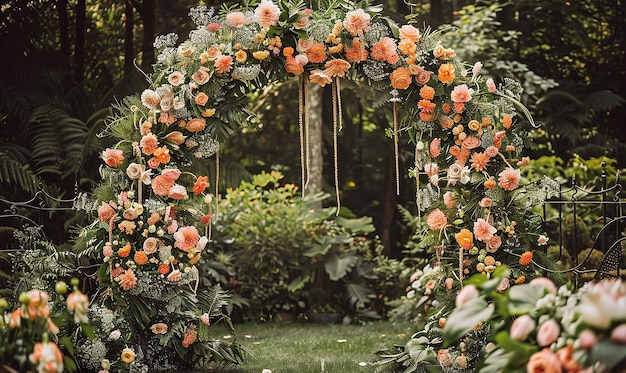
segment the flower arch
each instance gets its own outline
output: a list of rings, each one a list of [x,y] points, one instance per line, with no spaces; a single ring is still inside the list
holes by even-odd
[[[142,281],[190,285],[186,292],[194,296],[198,275],[195,266],[210,241],[214,199],[209,191],[209,178],[189,171],[194,162],[214,156],[219,166],[219,145],[253,114],[246,107],[248,93],[267,84],[295,77],[299,79],[299,116],[303,176],[306,172],[308,122],[307,105],[310,85],[332,85],[334,133],[341,130],[341,79],[361,80],[377,90],[393,112],[391,131],[397,153],[400,134],[415,144],[415,166],[408,171],[416,179],[418,205],[424,216],[421,240],[434,251],[438,268],[453,252],[455,272],[444,281],[458,283],[474,272],[492,273],[500,264],[511,264],[513,282],[533,275],[529,253],[539,244],[546,244],[538,217],[529,210],[557,189],[555,183],[546,179],[533,184],[524,182],[520,171],[530,160],[521,154],[529,135],[523,119],[534,125],[528,111],[520,104],[521,86],[510,78],[497,83],[480,75],[482,65],[461,63],[453,50],[439,43],[438,33],[420,29],[410,24],[400,25],[380,15],[381,8],[345,2],[327,9],[309,10],[300,2],[263,0],[253,6],[215,9],[200,6],[189,11],[197,27],[178,45],[175,33],[157,37],[153,46],[159,51],[153,73],[147,76],[151,86],[138,96],[128,97],[116,106],[117,112],[104,132],[120,141],[101,155],[108,167],[102,172],[109,189],[99,197],[99,228],[107,233],[101,252],[106,262],[100,277],[114,295],[139,296]],[[206,338],[210,315],[195,308],[184,316],[178,331],[186,349],[198,336]],[[196,332],[185,318],[194,313],[203,317]],[[150,317],[139,322],[149,327]],[[395,171],[399,179],[400,171],[396,160]]]

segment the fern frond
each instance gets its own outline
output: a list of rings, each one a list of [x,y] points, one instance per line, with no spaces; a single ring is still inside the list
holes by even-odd
[[[30,169],[27,163],[22,163],[12,158],[7,154],[0,151],[0,183],[12,185],[30,194],[35,194],[39,186],[39,181],[37,177]]]
[[[65,177],[74,174],[80,169],[87,130],[83,122],[58,109],[47,106],[36,108],[29,122],[27,130],[31,137],[32,151],[32,161],[37,175],[49,173]]]

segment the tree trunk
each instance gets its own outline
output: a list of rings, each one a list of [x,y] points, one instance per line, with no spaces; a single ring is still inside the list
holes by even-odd
[[[86,22],[86,0],[77,0],[76,7],[76,27],[74,63],[75,63],[75,75],[78,82],[83,81],[85,72],[85,44]]]
[[[322,191],[323,181],[323,140],[322,136],[323,124],[322,106],[323,88],[316,84],[312,84],[309,88],[309,135],[308,139],[309,143],[309,162],[308,167],[309,175],[309,179],[306,190],[302,192],[306,195],[312,195]],[[314,207],[321,207],[321,203]]]
[[[124,48],[124,75],[125,75],[132,71],[133,61],[135,57],[134,52],[134,16],[133,7],[130,0],[127,0],[125,6],[125,20],[124,27],[125,25]]]
[[[60,47],[61,53],[70,58],[71,53],[70,49],[69,32],[69,23],[67,10],[68,2],[67,0],[58,0],[57,8],[59,21]]]
[[[141,13],[144,31],[142,41],[142,68],[147,72],[152,70],[152,66],[155,61],[155,55],[153,46],[156,29],[156,0],[144,0]]]
[[[435,27],[439,25],[439,24],[443,23],[443,4],[442,0],[431,0],[430,4],[431,6],[430,12],[431,14],[431,18],[437,23],[431,26]]]
[[[381,242],[384,248],[382,253],[387,256],[392,256],[392,245],[391,232],[397,204],[396,184],[395,165],[395,159],[393,155],[387,159],[387,164],[385,176],[385,182],[383,208],[381,220]]]

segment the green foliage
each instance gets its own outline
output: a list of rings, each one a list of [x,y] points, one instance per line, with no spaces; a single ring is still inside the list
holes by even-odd
[[[351,313],[362,314],[380,297],[375,286],[377,277],[375,266],[383,261],[380,244],[376,239],[367,239],[365,235],[373,232],[372,219],[365,217],[357,218],[345,209],[339,216],[334,208],[312,209],[312,204],[329,197],[326,193],[302,198],[297,194],[297,188],[291,184],[280,185],[281,173],[274,171],[255,175],[250,182],[243,182],[239,188],[229,191],[220,202],[216,236],[222,250],[233,258],[233,264],[236,274],[233,281],[236,293],[249,301],[249,313],[254,317],[265,318],[278,311],[298,311],[306,307],[331,305],[336,308],[342,306]]]
[[[541,94],[558,85],[553,79],[544,78],[536,74],[530,67],[523,63],[515,53],[514,47],[520,35],[516,30],[508,30],[500,23],[499,14],[504,11],[504,5],[497,3],[488,5],[468,5],[458,12],[458,18],[450,25],[443,25],[439,27],[439,31],[447,31],[441,33],[441,39],[444,46],[454,49],[457,55],[464,61],[480,61],[483,65],[482,75],[491,76],[497,81],[507,77],[513,78],[522,83],[525,97],[524,102],[530,103]]]

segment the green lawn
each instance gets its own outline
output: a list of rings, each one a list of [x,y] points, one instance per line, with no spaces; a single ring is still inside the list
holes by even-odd
[[[235,373],[260,373],[267,368],[273,373],[318,373],[322,372],[333,373],[372,372],[372,368],[364,364],[376,350],[396,344],[404,344],[415,330],[413,325],[408,323],[394,323],[387,321],[379,321],[364,325],[322,325],[304,322],[274,322],[235,324],[235,333],[225,336],[230,339],[234,338],[250,351],[250,355],[248,363],[228,371]]]

